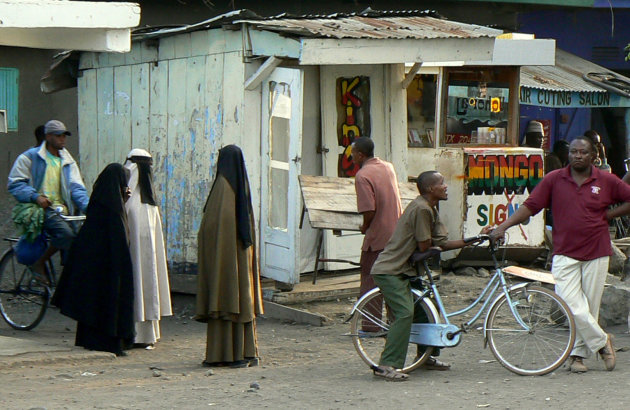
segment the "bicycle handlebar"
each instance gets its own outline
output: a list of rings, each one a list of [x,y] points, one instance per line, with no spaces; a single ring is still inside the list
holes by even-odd
[[[54,208],[50,208],[62,219],[69,222],[74,221],[82,221],[86,219],[86,215],[65,215],[61,212],[60,208],[63,209],[62,207],[58,207]]]
[[[496,251],[498,247],[498,239],[493,239],[490,235],[486,234],[480,234],[473,237],[463,238],[463,242],[467,244],[467,245],[472,244],[480,244],[487,241],[489,242],[489,247],[492,252]]]
[[[493,256],[498,247],[498,240],[493,240],[491,236],[487,234],[480,234],[473,237],[462,238],[463,242],[467,245],[476,244],[480,244],[487,241],[489,242],[489,248]],[[410,261],[417,264],[419,262],[441,253],[443,251],[438,247],[432,247],[423,252],[415,251],[410,258]]]

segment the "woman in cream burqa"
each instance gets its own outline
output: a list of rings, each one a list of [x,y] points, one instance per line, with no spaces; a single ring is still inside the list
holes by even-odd
[[[129,194],[127,183],[127,173],[121,164],[110,164],[100,173],[93,187],[86,213],[86,218],[71,248],[51,304],[60,308],[61,313],[77,321],[77,328],[75,344],[91,350],[111,352],[117,355],[124,355],[124,350],[132,347],[134,334],[133,308],[134,298],[133,275],[127,235],[127,223],[124,204]]]
[[[129,230],[129,244],[133,266],[135,297],[134,302],[134,316],[136,336],[134,342],[137,347],[151,348],[160,338],[160,317],[172,315],[171,302],[166,258],[161,219],[154,195],[151,170],[152,160],[150,153],[142,149],[133,149],[128,155],[124,167],[130,172],[129,185],[132,194],[125,205]]]
[[[241,149],[234,145],[229,145],[219,151],[216,177],[206,203],[198,235],[198,287],[195,319],[202,322],[207,322],[207,340],[206,357],[203,364],[209,366],[222,366],[243,367],[258,364],[258,356],[255,317],[263,312],[259,273],[255,244],[255,229],[248,178]]]

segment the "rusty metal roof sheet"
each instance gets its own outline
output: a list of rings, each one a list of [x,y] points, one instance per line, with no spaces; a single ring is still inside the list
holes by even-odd
[[[338,13],[326,15],[310,15],[294,16],[285,14],[264,18],[248,10],[244,9],[220,15],[193,25],[153,27],[135,29],[132,34],[132,39],[136,41],[152,38],[164,37],[183,33],[244,23],[249,24],[257,28],[302,37],[338,38],[393,39],[467,38],[495,37],[502,33],[501,30],[475,25],[444,20],[439,14],[432,10],[384,11],[366,10],[360,13]]]
[[[481,26],[450,21],[426,15],[420,16],[371,17],[359,15],[346,17],[304,18],[286,18],[258,20],[238,20],[233,23],[246,23],[261,29],[292,34],[303,37],[330,38],[342,39],[346,38],[363,39],[420,39],[443,38],[466,38],[495,37],[503,33],[502,31]]]
[[[589,92],[606,92],[606,90],[584,80],[581,75],[591,72],[610,72],[612,71],[565,51],[558,49],[556,51],[556,62],[555,66],[524,66],[521,68],[520,81],[520,85],[524,87],[556,91]],[[616,76],[623,78],[630,82],[629,78],[618,75]]]

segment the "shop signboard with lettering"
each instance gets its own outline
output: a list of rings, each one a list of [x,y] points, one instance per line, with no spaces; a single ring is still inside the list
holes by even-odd
[[[503,222],[519,208],[544,175],[543,156],[543,151],[539,149],[522,147],[499,147],[495,148],[464,148],[465,174],[465,209],[466,217],[464,225],[464,237],[478,234],[483,227],[497,225]],[[544,224],[543,211],[525,223],[508,230],[508,245],[542,246],[544,240]]]
[[[519,96],[520,104],[556,108],[594,108],[617,107],[630,107],[630,99],[614,93],[604,91],[602,92],[581,92],[561,91],[538,89],[526,87],[521,87]]]

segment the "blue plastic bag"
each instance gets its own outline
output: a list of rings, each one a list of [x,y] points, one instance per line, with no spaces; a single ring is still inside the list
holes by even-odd
[[[47,248],[47,242],[44,234],[39,234],[32,243],[26,239],[26,236],[22,236],[16,245],[15,250],[18,262],[25,265],[32,265],[42,256]]]

